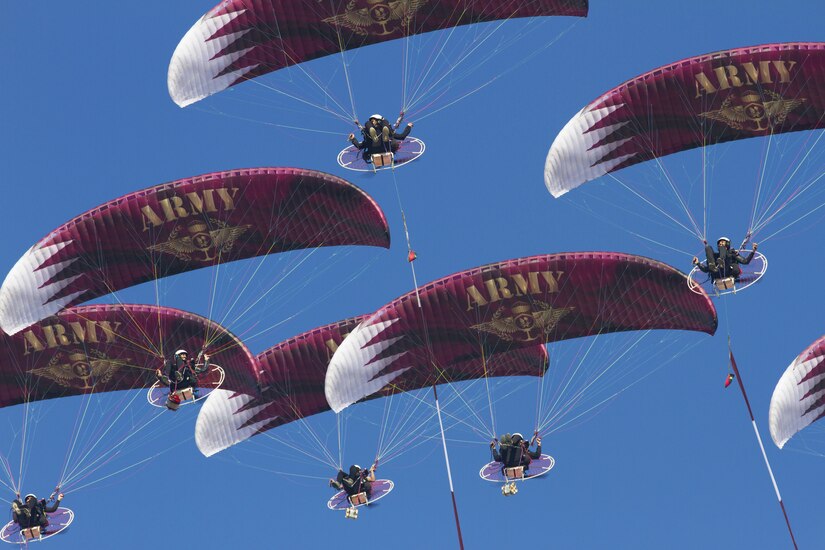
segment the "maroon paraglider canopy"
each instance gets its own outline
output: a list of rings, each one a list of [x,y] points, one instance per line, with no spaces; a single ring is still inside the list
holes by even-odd
[[[258,378],[261,394],[256,397],[239,392],[217,391],[210,396],[200,410],[196,430],[196,443],[203,454],[209,456],[259,433],[299,419],[330,410],[324,394],[324,383],[328,365],[335,351],[344,339],[358,324],[370,316],[359,316],[318,328],[285,341],[258,355]],[[444,366],[443,381],[455,382],[493,376],[541,376],[547,368],[547,353],[543,345],[535,345],[481,359],[476,352],[459,358],[456,363]],[[391,387],[383,388],[367,398],[374,399],[398,392],[419,389],[430,384],[429,378],[417,378],[410,376]]]
[[[255,360],[245,345],[227,330],[203,317],[176,309],[143,305],[94,305],[71,308],[29,327],[13,336],[0,335],[0,407],[66,396],[146,388],[155,382],[155,372],[176,349],[186,349],[195,355],[202,349],[210,355],[210,362],[222,367],[226,373],[225,388],[248,389],[255,387]]]
[[[25,253],[7,276],[0,291],[0,327],[10,335],[66,307],[153,279],[236,260],[298,249],[342,245],[361,245],[389,247],[389,231],[383,212],[367,194],[343,179],[319,172],[294,168],[262,168],[220,172],[159,185],[110,201],[74,219],[55,230]]]
[[[717,326],[716,312],[708,296],[696,294],[689,289],[684,274],[665,264],[646,258],[618,253],[589,252],[533,256],[485,266],[455,274],[431,283],[390,303],[357,327],[337,350],[327,371],[326,398],[335,412],[386,386],[403,386],[407,377],[415,379],[418,385],[436,384],[444,367],[466,356],[488,356],[524,346],[613,332],[653,329],[691,330],[713,334]]]
[[[637,163],[688,149],[745,138],[825,127],[825,42],[813,43],[780,43],[727,50],[682,60],[641,75],[607,92],[580,111],[557,136],[548,154],[545,166],[545,184],[553,196],[558,197],[590,180]]]
[[[290,2],[275,0],[229,0],[220,3],[197,21],[180,42],[173,55],[168,72],[168,86],[171,97],[179,106],[185,106],[236,84],[279,69],[342,51],[431,31],[495,20],[545,16],[587,16],[588,0],[540,0],[528,2],[521,0],[353,0],[346,2],[319,2],[312,0],[294,0]]]

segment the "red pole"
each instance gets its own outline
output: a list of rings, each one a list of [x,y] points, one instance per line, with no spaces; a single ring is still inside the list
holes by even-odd
[[[729,359],[736,378],[747,407],[754,431],[773,485],[778,500],[795,550],[798,550],[798,548],[780,492],[767,456],[764,447],[749,401],[744,385],[742,377],[738,369],[730,344],[730,337],[729,340]]]
[[[449,458],[446,443],[439,403],[437,393],[436,386],[433,384],[433,390],[439,423],[448,478],[456,527],[457,531],[459,546],[460,550],[464,550],[463,539],[462,535],[452,479]]]

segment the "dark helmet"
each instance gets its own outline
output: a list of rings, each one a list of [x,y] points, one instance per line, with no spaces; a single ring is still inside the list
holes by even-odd
[[[356,476],[360,475],[361,469],[359,465],[353,465],[350,467],[349,474],[351,478],[353,478],[358,477]]]
[[[512,442],[514,445],[520,443],[523,439],[523,438],[522,434],[518,433],[514,433],[512,436]]]
[[[31,493],[29,494],[27,494],[24,498],[24,502],[28,501],[30,497],[36,501],[37,499],[36,495]]]

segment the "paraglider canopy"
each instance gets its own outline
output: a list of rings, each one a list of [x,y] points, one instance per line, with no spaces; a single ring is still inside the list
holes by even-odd
[[[385,306],[351,332],[335,353],[326,374],[325,393],[331,408],[337,412],[384,387],[415,380],[418,387],[453,379],[457,373],[443,371],[442,366],[468,354],[487,356],[532,345],[593,335],[635,330],[658,329],[694,330],[714,334],[717,325],[716,312],[707,296],[694,294],[687,287],[684,274],[664,264],[645,258],[618,253],[585,252],[544,255],[517,259],[484,266],[454,274],[423,286]]]
[[[812,344],[794,359],[783,374],[776,386],[771,399],[769,413],[769,424],[771,436],[775,444],[781,449],[797,433],[825,416],[825,343],[825,335]]]
[[[67,307],[147,281],[224,263],[282,252],[329,246],[354,245],[389,247],[389,231],[383,212],[370,196],[347,181],[325,173],[294,168],[259,168],[219,172],[176,181],[142,190],[108,202],[64,224],[39,241],[18,260],[0,287],[0,326],[9,335]]]
[[[682,60],[638,76],[607,92],[586,106],[570,120],[555,138],[546,158],[544,177],[547,190],[557,198],[589,181],[638,163],[693,148],[741,139],[821,128],[825,127],[825,43],[809,43],[780,43],[727,50]]]
[[[825,42],[798,42],[768,44],[720,51],[681,60],[637,76],[601,95],[578,112],[555,137],[545,159],[544,184],[556,199],[593,180],[602,179],[589,193],[577,194],[586,210],[628,199],[628,211],[616,225],[649,242],[678,250],[680,245],[662,233],[643,235],[651,226],[630,227],[625,223],[637,210],[641,220],[652,213],[665,228],[688,233],[701,242],[708,240],[713,211],[723,212],[725,226],[747,223],[742,232],[763,242],[814,213],[819,207],[814,199],[821,173],[814,150],[822,137],[803,133],[825,128]],[[743,184],[744,172],[717,184],[713,168],[716,159],[735,157],[727,151],[754,151],[736,162],[737,166],[759,166],[751,185]],[[752,188],[740,204],[720,203],[709,190],[713,184],[728,187],[735,183],[738,190]],[[744,143],[720,149],[722,143],[747,141],[751,138],[766,138],[761,145]],[[673,166],[689,161],[684,178]],[[771,234],[762,233],[770,224],[783,224]],[[792,219],[792,207],[808,211]],[[635,165],[645,165],[639,169],[619,173]],[[669,164],[663,158],[679,153]],[[695,155],[681,154],[699,148]]]
[[[330,410],[324,394],[325,378],[329,363],[335,351],[349,333],[369,316],[360,316],[316,328],[275,345],[257,356],[256,382],[244,391],[238,388],[234,391],[216,390],[205,402],[199,413],[195,429],[195,441],[201,453],[208,457],[229,447],[275,428]],[[547,367],[548,356],[544,346],[534,345],[499,354],[486,360],[470,349],[453,365],[447,365],[452,380],[470,380],[488,376],[541,376]],[[427,378],[408,377],[389,388],[384,388],[367,397],[371,399],[389,396],[396,392],[420,389]]]
[[[154,306],[120,304],[83,306],[70,308],[51,318],[31,326],[14,336],[0,336],[0,407],[68,396],[148,388],[154,381],[154,372],[163,356],[162,351],[166,345],[188,343],[201,348],[206,342],[216,350],[215,357],[227,371],[227,383],[230,388],[254,387],[255,366],[254,358],[243,343],[225,329],[203,317],[176,309]]]
[[[288,2],[277,0],[225,0],[201,17],[180,41],[169,64],[167,81],[170,95],[175,103],[183,107],[240,83],[283,68],[352,49],[433,31],[497,20],[549,16],[587,16],[588,0],[490,1],[470,0],[391,1],[383,0],[354,0],[347,2],[319,2],[312,0],[295,0]]]

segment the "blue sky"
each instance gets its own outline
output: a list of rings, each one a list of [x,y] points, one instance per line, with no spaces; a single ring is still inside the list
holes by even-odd
[[[104,201],[141,188],[192,175],[239,167],[296,166],[336,173],[362,187],[383,205],[395,242],[390,251],[349,251],[324,258],[287,286],[290,293],[252,312],[253,322],[282,324],[247,343],[255,353],[304,330],[370,311],[412,289],[393,179],[346,173],[334,161],[350,129],[300,108],[249,108],[242,93],[181,110],[167,97],[166,68],[175,46],[192,23],[213,5],[208,2],[78,3],[16,3],[7,5],[0,27],[5,84],[0,90],[0,174],[5,208],[0,223],[0,271],[8,270],[27,248],[57,225]],[[558,460],[554,471],[507,500],[476,474],[488,455],[483,443],[465,444],[467,434],[451,432],[449,442],[457,499],[467,548],[494,548],[516,535],[537,548],[789,548],[788,536],[739,393],[722,387],[726,370],[726,338],[729,333],[801,547],[823,547],[820,496],[825,488],[823,458],[773,447],[767,431],[767,410],[774,385],[793,357],[825,332],[819,313],[825,299],[817,278],[823,267],[821,218],[814,217],[760,246],[772,264],[766,279],[748,292],[718,303],[720,327],[716,337],[685,337],[693,348],[634,385],[588,421],[546,439],[544,448]],[[666,241],[671,235],[617,210],[582,207],[585,199],[553,200],[543,186],[542,167],[548,147],[565,122],[595,96],[642,72],[679,59],[722,49],[773,42],[821,40],[825,7],[816,2],[660,2],[592,0],[589,19],[551,21],[479,69],[474,82],[484,82],[567,29],[557,43],[467,99],[416,124],[414,133],[428,143],[426,156],[395,174],[416,250],[419,282],[485,263],[533,254],[585,250],[613,250],[650,256],[688,270],[690,257],[637,238],[617,225]],[[455,533],[439,442],[420,445],[380,472],[396,481],[395,493],[353,523],[324,508],[330,492],[322,480],[288,479],[199,454],[192,440],[193,410],[162,435],[170,449],[144,467],[66,498],[79,517],[68,533],[48,543],[57,548],[141,548],[158,544],[219,548],[288,546],[320,549],[336,543],[391,544],[398,548],[455,547]],[[382,45],[366,49],[353,60],[357,108],[363,118],[377,110],[393,117],[398,107],[398,46]],[[731,146],[714,159],[713,202],[731,211],[749,208],[761,150],[758,144]],[[46,420],[27,468],[32,491],[49,492],[54,464],[66,452],[57,425]],[[161,303],[207,314],[208,274],[190,274],[162,285]],[[497,405],[499,431],[529,431],[534,412],[514,399]],[[370,425],[354,423],[344,462],[367,462],[372,449]],[[709,230],[737,237],[743,229],[716,210]],[[693,155],[671,159],[673,168],[689,180],[700,167]],[[121,300],[155,302],[155,287],[150,285],[121,293]],[[266,123],[302,124],[340,134],[298,132]],[[54,404],[48,413],[56,418],[72,414],[72,403]],[[692,252],[697,243],[673,235],[675,248]],[[0,417],[10,431],[21,415],[8,409]],[[290,470],[273,455],[270,469]],[[330,71],[334,65],[320,63],[315,71]]]

